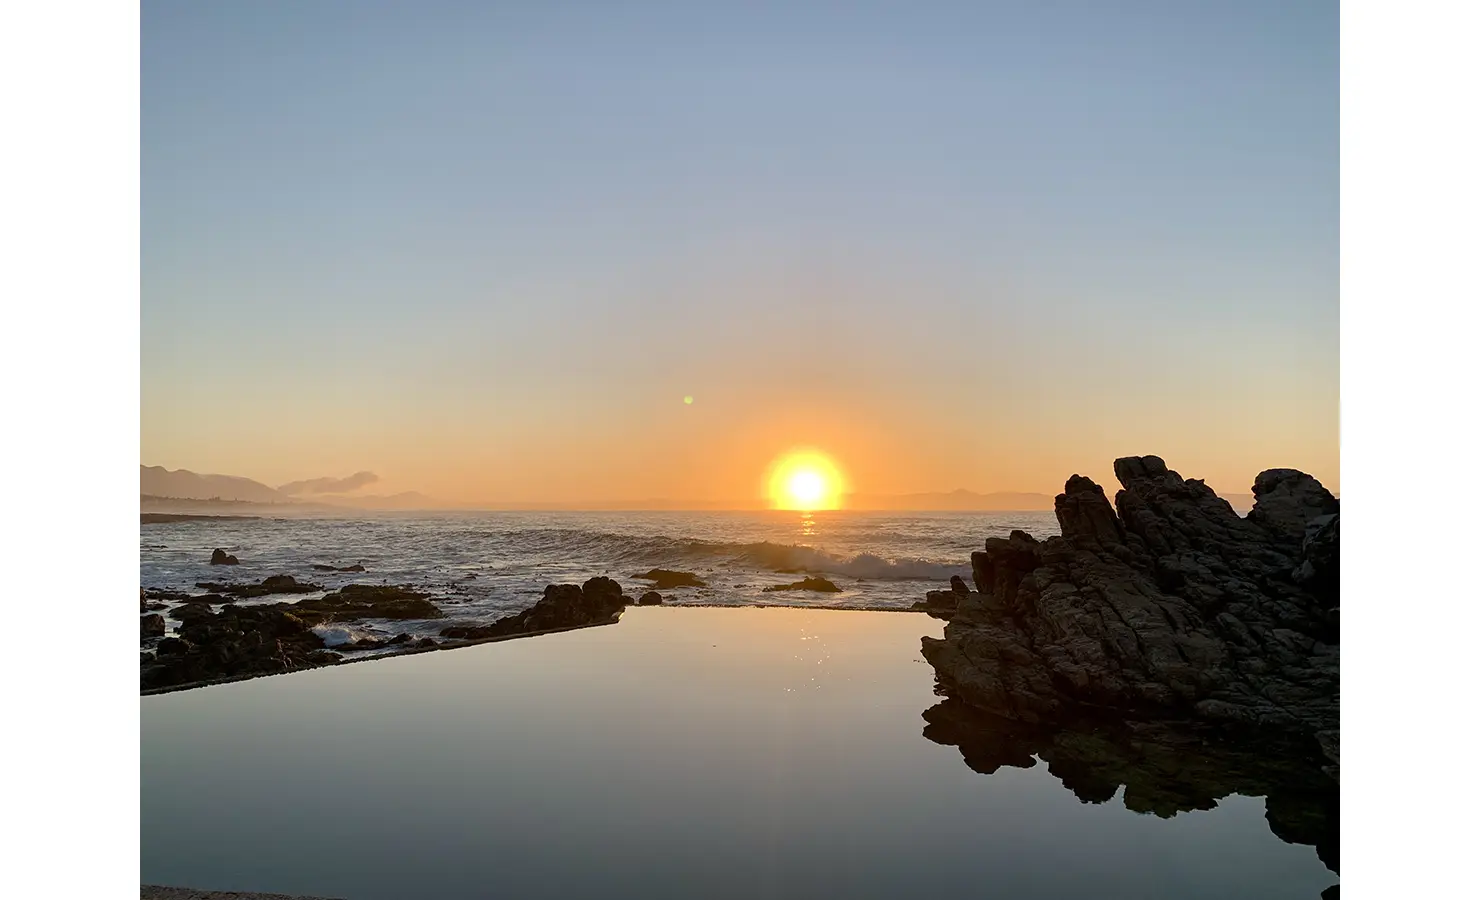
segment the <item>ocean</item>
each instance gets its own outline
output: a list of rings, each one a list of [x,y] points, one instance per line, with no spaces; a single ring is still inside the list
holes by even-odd
[[[140,586],[201,593],[198,581],[252,582],[283,573],[331,590],[350,583],[409,585],[431,593],[449,619],[425,623],[368,621],[326,633],[330,643],[402,632],[432,635],[451,624],[485,623],[534,605],[548,584],[579,583],[599,574],[616,579],[634,599],[650,586],[632,576],[657,567],[696,573],[708,586],[662,590],[667,605],[756,606],[906,610],[929,590],[944,589],[953,573],[970,579],[970,554],[988,538],[1020,529],[1040,538],[1060,533],[1053,512],[746,512],[497,512],[375,513],[351,517],[218,519],[141,525]],[[823,575],[842,589],[839,593],[765,592],[764,588],[800,580],[801,573]],[[213,566],[208,562],[215,547],[239,557],[240,566]],[[320,572],[313,565],[350,566],[363,564],[365,573]],[[295,601],[309,595],[278,595],[255,602]]]

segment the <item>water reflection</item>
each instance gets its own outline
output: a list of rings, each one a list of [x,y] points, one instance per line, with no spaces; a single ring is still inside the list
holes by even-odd
[[[1003,767],[1032,768],[1041,759],[1051,774],[1084,803],[1101,804],[1114,799],[1124,786],[1123,801],[1128,810],[1169,818],[1186,811],[1214,809],[1220,800],[1234,794],[1266,798],[1266,821],[1275,835],[1288,843],[1314,846],[1320,860],[1334,873],[1339,865],[1339,786],[1303,748],[1272,742],[1254,744],[1219,738],[1187,722],[1117,722],[1045,727],[1028,725],[983,713],[951,697],[925,711],[924,736],[935,743],[958,747],[968,768],[990,776]]]
[[[801,518],[800,534],[805,537],[815,536],[817,532],[815,528],[815,519],[813,513],[809,512],[803,512]]]

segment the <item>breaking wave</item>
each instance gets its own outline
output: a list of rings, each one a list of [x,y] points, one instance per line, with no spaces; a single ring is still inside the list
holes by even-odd
[[[832,574],[870,580],[945,580],[965,570],[962,564],[910,557],[889,558],[871,553],[837,554],[804,544],[783,544],[766,541],[749,543],[721,542],[656,535],[639,536],[577,529],[539,529],[490,533],[486,537],[537,548],[542,553],[565,553],[604,560],[623,566],[659,567],[702,566],[755,569],[781,573]]]

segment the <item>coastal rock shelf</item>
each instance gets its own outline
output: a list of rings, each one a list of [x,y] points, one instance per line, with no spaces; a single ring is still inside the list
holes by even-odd
[[[1025,723],[1051,724],[1082,715],[1181,717],[1253,733],[1291,735],[1335,769],[1339,714],[1339,502],[1311,476],[1288,468],[1265,471],[1255,479],[1253,510],[1244,519],[1201,481],[1183,478],[1156,456],[1120,458],[1113,467],[1122,486],[1112,507],[1100,485],[1075,474],[1054,503],[1063,536],[1039,541],[1021,531],[989,540],[971,558],[976,590],[950,597],[957,604],[941,639],[923,638],[923,651],[947,694],[988,713]]]
[[[141,592],[141,604],[165,595],[181,604],[168,614],[180,622],[177,637],[163,637],[165,618],[153,613],[141,617],[141,641],[149,647],[141,655],[141,688],[146,691],[196,686],[337,664],[345,659],[338,651],[384,651],[404,653],[615,622],[631,600],[623,595],[619,584],[606,576],[589,579],[584,585],[548,585],[543,598],[528,609],[486,625],[452,626],[440,631],[444,641],[402,633],[384,639],[364,638],[329,646],[319,628],[370,619],[393,621],[429,621],[447,618],[427,593],[402,586],[348,584],[321,597],[291,602],[239,606],[231,601],[237,597],[253,598],[273,593],[301,593],[322,588],[298,583],[289,576],[271,576],[258,585],[199,585],[220,592],[198,596],[147,590]],[[214,613],[212,604],[224,604]]]

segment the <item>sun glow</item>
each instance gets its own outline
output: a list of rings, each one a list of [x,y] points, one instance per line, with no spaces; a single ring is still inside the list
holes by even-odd
[[[773,463],[769,479],[769,493],[773,506],[778,509],[807,511],[837,509],[840,505],[843,489],[843,478],[835,464],[825,455],[810,450],[785,454]]]

